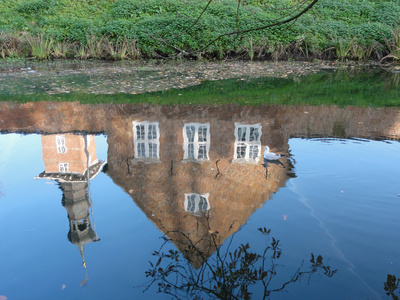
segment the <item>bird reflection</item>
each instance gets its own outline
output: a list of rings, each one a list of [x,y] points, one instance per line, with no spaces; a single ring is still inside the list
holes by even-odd
[[[272,164],[280,166],[286,169],[286,166],[279,160],[284,157],[286,155],[270,152],[270,148],[267,146],[265,146],[264,149],[264,156],[263,154],[264,161],[263,166],[265,167],[266,171],[265,178],[268,179],[268,172],[269,164]]]
[[[290,157],[290,152],[288,155],[284,154],[280,154],[272,152],[270,152],[270,148],[267,146],[264,147],[264,156],[263,154],[264,161],[262,165],[266,170],[265,177],[268,180],[269,168],[272,164],[273,165],[279,166],[286,170],[286,175],[291,178],[293,178],[297,177],[295,173],[294,172],[294,161],[295,160]],[[280,159],[285,159],[283,164],[282,160]]]

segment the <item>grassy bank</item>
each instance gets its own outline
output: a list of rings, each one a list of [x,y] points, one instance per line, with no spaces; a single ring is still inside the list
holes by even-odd
[[[30,57],[39,59],[58,58],[69,58],[88,59],[93,58],[119,60],[173,56],[179,53],[189,53],[191,57],[201,57],[222,59],[228,57],[240,57],[248,59],[350,59],[355,60],[380,59],[389,55],[388,60],[395,60],[400,58],[400,4],[398,0],[375,1],[353,0],[321,0],[308,12],[295,22],[281,26],[237,35],[226,35],[204,49],[208,43],[222,34],[240,29],[244,30],[269,24],[272,20],[285,18],[288,14],[288,7],[294,4],[294,0],[242,0],[238,11],[238,2],[234,0],[213,0],[205,12],[194,26],[194,22],[206,6],[208,1],[180,0],[90,0],[86,1],[64,0],[0,0],[0,58]]]

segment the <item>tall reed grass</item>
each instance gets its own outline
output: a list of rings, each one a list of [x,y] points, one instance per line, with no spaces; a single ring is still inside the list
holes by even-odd
[[[134,60],[145,58],[140,51],[137,40],[126,37],[113,39],[106,35],[100,37],[93,35],[87,37],[85,43],[70,42],[66,40],[60,41],[53,37],[42,34],[36,36],[32,36],[25,33],[19,35],[10,33],[0,32],[0,59],[15,58],[31,58],[40,60],[73,58],[82,60],[89,59],[120,60],[129,59]],[[246,57],[251,60],[258,59],[270,59],[274,60],[297,59],[307,60],[318,59],[356,60],[362,61],[374,58],[382,58],[381,63],[400,62],[400,25],[393,29],[392,37],[387,39],[385,46],[377,42],[371,43],[368,47],[359,43],[356,39],[332,38],[332,46],[321,49],[312,45],[316,44],[300,37],[296,42],[285,45],[263,39],[256,40],[250,37],[244,42],[243,46],[229,54],[232,57]],[[224,57],[228,55],[222,49],[215,56]]]
[[[381,59],[381,63],[383,64],[387,64],[394,61],[396,62],[400,62],[400,24],[392,29],[392,34],[391,38],[386,40],[386,46],[388,50],[388,55],[387,55]]]
[[[27,40],[31,48],[31,53],[32,57],[41,60],[49,59],[51,56],[53,47],[52,47],[54,42],[53,38],[49,37],[46,37],[42,34],[41,34],[37,36],[28,36]]]
[[[142,57],[140,51],[137,47],[137,40],[131,40],[126,37],[122,39],[113,40],[104,35],[103,37],[87,36],[87,44],[79,43],[73,43],[66,41],[58,41],[51,37],[47,37],[42,34],[35,36],[24,35],[20,36],[0,32],[0,59],[15,58],[31,58],[40,60],[73,58],[82,60],[87,59],[121,60],[128,59],[134,60]]]

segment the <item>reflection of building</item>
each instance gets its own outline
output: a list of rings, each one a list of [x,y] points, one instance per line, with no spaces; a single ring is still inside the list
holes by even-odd
[[[87,181],[87,166],[89,161],[89,176],[92,178],[96,176],[101,170],[101,166],[105,163],[98,161],[96,154],[96,147],[93,135],[87,136],[87,154],[85,151],[85,137],[81,135],[70,134],[45,135],[42,135],[42,149],[43,159],[45,166],[45,171],[38,175],[37,178],[45,178],[59,181],[60,182],[76,182]]]
[[[91,201],[88,194],[88,174],[90,179],[94,178],[101,170],[105,162],[99,162],[96,155],[96,146],[94,140],[94,136],[86,136],[71,134],[59,134],[55,135],[42,135],[42,145],[43,159],[45,166],[45,171],[38,175],[36,179],[40,178],[54,180],[58,182],[63,193],[62,203],[67,211],[69,224],[68,240],[79,248],[85,267],[84,246],[96,239],[96,234],[92,227],[92,222],[90,217]]]
[[[152,118],[147,120],[123,119],[118,121],[116,134],[109,136],[108,173],[113,180],[132,196],[133,200],[163,233],[167,235],[192,263],[197,268],[212,254],[219,245],[242,226],[253,212],[260,207],[280,187],[285,185],[288,170],[282,165],[270,165],[268,181],[265,177],[265,168],[257,161],[261,154],[261,143],[265,144],[270,135],[263,132],[263,125],[259,122],[243,121],[238,118],[237,122],[212,119],[206,122],[194,116],[185,115],[181,118]],[[137,139],[137,124],[157,124],[158,154],[157,161],[143,160],[143,156],[139,155],[137,149],[145,138]],[[289,147],[286,143],[279,144],[275,143],[284,152]],[[199,256],[193,249],[194,244],[203,254]],[[128,124],[134,124],[133,131]]]
[[[140,104],[82,104],[75,102],[43,102],[27,103],[1,102],[0,107],[0,123],[2,131],[30,133],[41,132],[57,134],[61,132],[101,132],[107,134],[109,167],[108,174],[113,180],[131,194],[132,198],[148,217],[163,232],[176,240],[177,247],[192,259],[194,265],[198,266],[202,261],[191,252],[173,231],[178,230],[188,235],[205,249],[215,234],[220,243],[240,227],[252,213],[286,182],[288,175],[282,166],[271,164],[265,181],[265,170],[257,160],[261,155],[259,146],[269,145],[272,152],[287,153],[289,137],[327,137],[381,139],[399,140],[400,136],[400,110],[389,108],[370,108],[326,106],[293,106],[271,105],[249,106],[227,105],[179,105],[163,106]],[[65,173],[73,166],[63,158],[59,162],[55,163],[52,169],[48,168],[39,176],[59,180],[71,180],[76,176],[82,181],[82,173]],[[67,134],[64,142],[52,135],[50,139],[60,147],[59,151],[68,155],[70,148]],[[193,134],[206,124],[206,135],[201,132],[202,138],[209,134],[206,142]],[[200,196],[208,195],[207,210]],[[187,197],[188,193],[197,195],[190,201]]]

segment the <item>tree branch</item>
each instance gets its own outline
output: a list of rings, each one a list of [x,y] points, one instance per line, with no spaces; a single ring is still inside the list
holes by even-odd
[[[263,26],[248,29],[244,30],[239,30],[219,35],[218,37],[213,40],[199,51],[200,52],[204,51],[207,48],[221,38],[225,36],[233,35],[237,35],[250,32],[259,30],[263,30],[269,28],[282,25],[288,23],[292,22],[291,21],[295,20],[308,11],[319,1],[317,0],[313,0],[307,7],[297,14],[296,15],[285,20]]]

